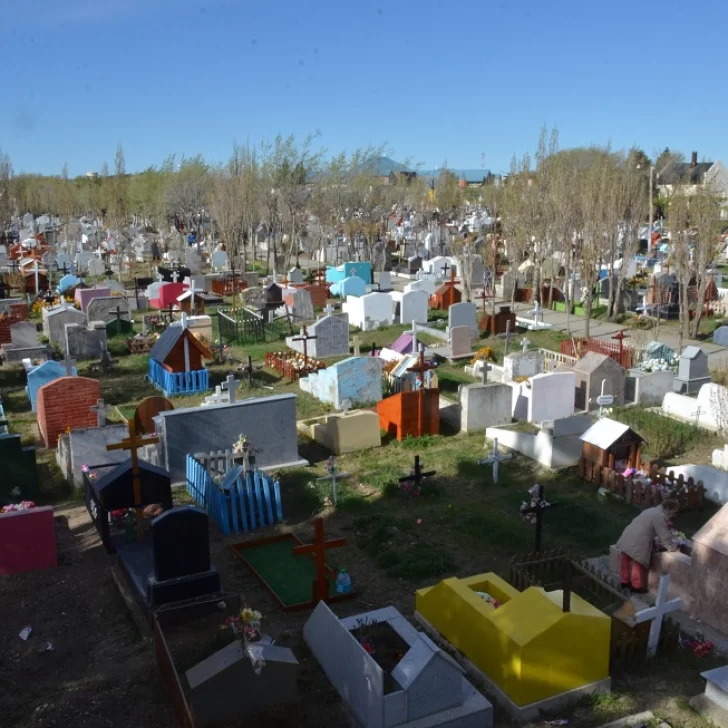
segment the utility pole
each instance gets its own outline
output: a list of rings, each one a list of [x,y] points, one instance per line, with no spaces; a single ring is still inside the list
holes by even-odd
[[[652,235],[653,213],[653,175],[655,171],[655,167],[650,164],[649,173],[649,208],[648,231],[648,245],[647,254],[649,255],[651,251]],[[658,319],[659,317],[659,308],[658,310]]]

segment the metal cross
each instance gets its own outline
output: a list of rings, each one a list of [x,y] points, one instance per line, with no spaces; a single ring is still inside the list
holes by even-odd
[[[334,506],[336,506],[338,502],[338,496],[337,479],[344,479],[350,477],[350,473],[337,473],[335,462],[335,458],[333,455],[329,457],[327,464],[327,469],[328,475],[316,479],[319,481],[331,480],[332,486],[332,501]]]
[[[304,366],[308,366],[307,342],[310,340],[316,339],[319,337],[309,335],[308,331],[306,326],[302,326],[300,333],[300,336],[292,339],[292,341],[303,341]]]
[[[695,417],[695,424],[697,428],[699,425],[699,418],[702,412],[702,407],[699,405],[696,410],[696,411],[690,414]]]
[[[90,411],[96,412],[97,416],[97,427],[104,427],[106,424],[106,413],[112,410],[112,408],[104,403],[104,399],[98,399],[96,405],[90,408]]]
[[[432,471],[422,472],[420,462],[420,455],[415,455],[414,467],[410,475],[398,478],[399,484],[406,483],[413,483],[413,489],[419,489],[421,483],[424,478],[435,475],[437,471],[433,470]]]
[[[236,390],[240,387],[240,382],[235,378],[233,374],[229,374],[226,379],[222,384],[222,388],[228,392],[229,398],[229,403],[235,403],[236,399]]]
[[[73,368],[77,362],[75,360],[69,357],[64,357],[62,364],[64,365],[66,372],[66,376],[73,376]]]
[[[499,453],[497,438],[493,438],[493,455],[478,461],[478,465],[485,465],[492,464],[492,472],[494,485],[498,484],[499,465],[500,461],[506,461],[513,458],[513,454],[503,455]]]
[[[636,613],[634,618],[636,625],[652,619],[648,640],[647,649],[647,657],[651,658],[655,657],[658,648],[663,617],[673,611],[679,610],[682,606],[682,600],[677,598],[667,601],[670,578],[670,574],[664,573],[660,578],[656,602],[654,606],[642,610]]]
[[[546,502],[544,498],[544,490],[542,485],[535,484],[528,492],[531,496],[531,505],[524,507],[522,506],[520,512],[522,516],[534,514],[535,518],[535,553],[540,553],[542,540],[543,515],[544,511],[558,505],[556,502],[550,503]]]

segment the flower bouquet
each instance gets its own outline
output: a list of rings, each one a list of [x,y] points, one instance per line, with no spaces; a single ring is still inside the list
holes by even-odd
[[[226,623],[230,626],[234,634],[240,639],[247,643],[260,641],[261,637],[260,627],[261,627],[262,614],[256,610],[244,606],[239,615],[230,616],[226,619]]]

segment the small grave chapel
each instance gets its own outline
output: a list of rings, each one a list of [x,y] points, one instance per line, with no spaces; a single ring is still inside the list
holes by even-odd
[[[621,473],[628,468],[640,469],[642,456],[642,446],[644,439],[627,425],[608,418],[604,417],[599,420],[580,436],[582,443],[582,459],[596,464],[600,467],[608,467]]]
[[[460,290],[456,288],[456,284],[454,272],[455,271],[451,270],[450,279],[441,285],[430,298],[430,307],[436,309],[447,310],[451,305],[462,302],[462,294]]]
[[[203,363],[203,359],[211,360],[213,356],[209,348],[193,335],[187,326],[186,314],[182,313],[182,321],[171,324],[166,328],[150,352],[148,377],[154,386],[162,390],[165,396],[199,393],[210,389],[208,372]]]

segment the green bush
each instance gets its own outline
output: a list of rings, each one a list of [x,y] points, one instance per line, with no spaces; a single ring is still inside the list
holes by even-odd
[[[632,408],[618,408],[613,411],[613,417],[629,426],[645,439],[644,452],[651,458],[664,460],[680,455],[698,444],[705,434],[700,428],[694,425],[669,418],[654,412]]]

